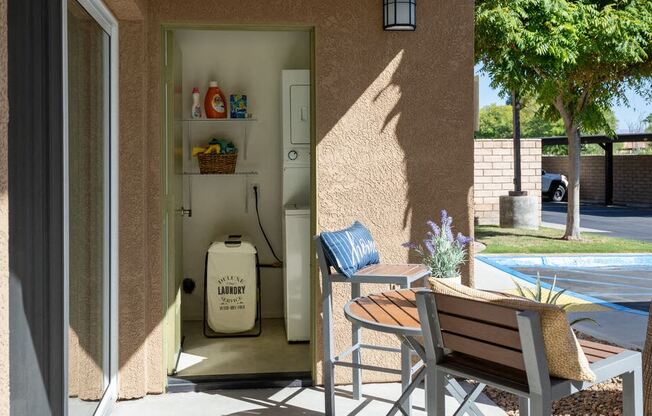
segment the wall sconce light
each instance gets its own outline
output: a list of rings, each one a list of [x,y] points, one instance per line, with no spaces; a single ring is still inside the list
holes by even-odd
[[[383,13],[384,21],[383,26],[385,31],[414,31],[416,28],[416,3],[415,5],[416,0],[383,0]]]

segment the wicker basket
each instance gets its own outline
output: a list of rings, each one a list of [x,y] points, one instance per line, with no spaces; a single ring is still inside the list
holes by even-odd
[[[197,155],[201,175],[202,174],[234,174],[236,167],[237,153],[229,153],[225,154],[211,153],[207,154],[201,153]]]

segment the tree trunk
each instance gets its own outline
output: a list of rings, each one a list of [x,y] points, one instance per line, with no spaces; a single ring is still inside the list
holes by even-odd
[[[563,238],[567,240],[578,240],[581,238],[580,233],[580,183],[581,161],[581,143],[579,130],[576,126],[572,126],[566,130],[568,140],[569,162],[569,182],[567,192],[567,214],[566,229]]]
[[[643,387],[644,409],[644,414],[648,416],[652,415],[652,320],[648,320],[646,336],[642,357],[643,365]],[[650,316],[652,316],[652,303],[650,306]]]

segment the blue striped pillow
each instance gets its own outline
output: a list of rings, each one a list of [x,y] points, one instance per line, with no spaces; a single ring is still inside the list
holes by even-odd
[[[355,272],[366,266],[379,263],[380,261],[379,255],[372,237],[368,229],[361,222],[357,221],[348,228],[339,231],[331,232],[322,232],[320,236],[327,262],[339,272],[347,277],[351,277]]]

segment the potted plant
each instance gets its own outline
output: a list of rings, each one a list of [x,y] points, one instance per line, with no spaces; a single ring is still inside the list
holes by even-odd
[[[461,232],[454,236],[452,228],[453,218],[449,216],[446,210],[441,210],[441,225],[437,225],[433,220],[427,222],[429,229],[426,233],[426,238],[419,244],[408,242],[402,246],[415,252],[419,256],[422,263],[429,268],[431,274],[431,278],[442,279],[449,279],[461,284],[460,266],[465,263],[467,254],[467,246],[472,242],[472,238],[464,236]]]

